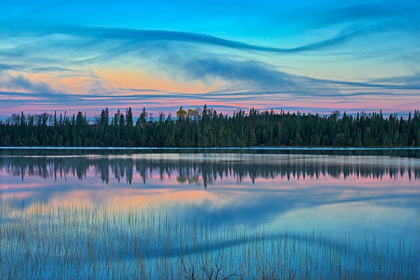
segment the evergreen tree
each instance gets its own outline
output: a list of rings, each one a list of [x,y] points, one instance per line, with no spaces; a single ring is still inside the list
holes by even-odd
[[[359,113],[355,116],[337,112],[325,116],[297,113],[266,111],[261,113],[253,108],[247,113],[241,110],[235,112],[230,116],[219,113],[205,105],[203,109],[178,109],[175,121],[169,113],[167,118],[161,111],[159,117],[154,120],[144,107],[134,126],[133,111],[129,107],[123,115],[118,109],[110,123],[108,108],[104,109],[92,124],[88,122],[86,114],[79,112],[69,118],[65,112],[58,117],[56,112],[52,115],[45,113],[36,115],[14,114],[9,118],[0,122],[0,145],[31,146],[45,145],[62,146],[134,146],[191,147],[272,146],[356,146],[420,146],[420,116],[417,110],[406,118],[392,114],[387,118],[383,116],[382,112],[369,114]]]

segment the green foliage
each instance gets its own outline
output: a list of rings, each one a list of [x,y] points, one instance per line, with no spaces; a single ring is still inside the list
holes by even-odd
[[[135,122],[132,109],[128,108],[124,113],[118,110],[111,119],[108,108],[104,109],[92,124],[81,111],[72,116],[42,113],[37,115],[14,114],[5,121],[0,121],[0,146],[145,146],[168,147],[204,147],[287,146],[312,146],[367,147],[374,146],[383,147],[420,146],[420,112],[416,111],[405,119],[394,114],[385,119],[381,112],[369,114],[362,113],[352,116],[337,111],[325,116],[297,113],[267,111],[263,112],[253,109],[246,113],[242,110],[234,112],[232,116],[220,114],[205,105],[202,110],[198,109],[178,110],[174,119],[169,113],[167,118],[162,112],[155,119],[144,108]]]

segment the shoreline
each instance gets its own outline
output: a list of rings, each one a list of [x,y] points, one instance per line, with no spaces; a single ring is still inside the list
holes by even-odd
[[[303,147],[305,146],[299,147],[114,147],[110,146],[104,147],[99,146],[93,147],[78,146],[74,147],[39,146],[0,146],[0,150],[68,150],[280,150],[278,151],[287,150],[311,150],[315,151],[320,150],[356,151],[361,150],[359,151],[367,150],[365,151],[374,150],[420,150],[420,147]]]

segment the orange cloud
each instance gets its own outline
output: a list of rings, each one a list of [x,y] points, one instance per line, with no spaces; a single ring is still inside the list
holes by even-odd
[[[214,85],[205,85],[199,82],[190,82],[180,81],[179,83],[168,77],[157,77],[148,73],[141,69],[135,69],[127,67],[128,68],[96,69],[95,72],[96,73],[107,81],[112,87],[119,88],[142,89],[151,89],[172,92],[195,93],[203,93],[215,90],[220,86],[220,84]]]

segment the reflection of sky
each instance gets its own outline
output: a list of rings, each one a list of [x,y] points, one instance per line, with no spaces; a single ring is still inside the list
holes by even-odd
[[[191,158],[187,155],[170,159],[173,155],[162,160],[145,156],[124,156],[125,160],[116,160],[107,156],[60,158],[33,157],[29,158],[11,157],[2,157],[0,163],[0,191],[3,197],[16,197],[55,202],[71,202],[75,204],[90,204],[159,209],[187,215],[195,215],[223,222],[253,222],[303,230],[318,228],[329,230],[333,233],[352,232],[361,237],[366,231],[395,236],[404,236],[413,241],[420,232],[418,216],[420,212],[420,188],[417,180],[418,160],[386,157],[349,157],[345,162],[341,156],[253,156],[251,161],[230,155],[229,158],[208,159]],[[325,171],[319,177],[312,175],[317,169]],[[211,178],[206,189],[203,185],[204,177]],[[350,170],[359,172],[342,175]],[[104,172],[109,177],[104,180]]]

